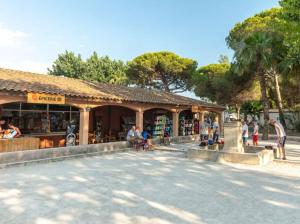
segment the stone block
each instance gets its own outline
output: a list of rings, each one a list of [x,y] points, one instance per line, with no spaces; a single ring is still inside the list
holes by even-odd
[[[254,153],[243,153],[233,152],[219,151],[207,149],[201,149],[203,150],[195,149],[189,149],[186,153],[187,158],[192,159],[199,159],[222,163],[224,162],[237,163],[251,165],[265,165],[270,162],[274,160],[273,152],[270,150],[262,150],[258,152]]]

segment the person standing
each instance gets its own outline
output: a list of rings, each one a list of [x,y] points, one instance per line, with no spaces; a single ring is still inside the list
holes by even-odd
[[[242,135],[243,145],[245,146],[247,144],[248,136],[249,138],[248,126],[246,121],[243,122],[242,131]]]
[[[205,120],[201,122],[200,127],[200,141],[202,142],[206,140],[208,140],[208,125],[206,121],[207,120]]]
[[[259,127],[256,121],[253,122],[254,126],[252,139],[253,141],[253,146],[258,146],[258,139],[259,131]]]
[[[214,143],[218,143],[219,137],[220,132],[219,123],[215,120],[213,124],[213,141]]]
[[[279,121],[274,121],[276,120],[272,119],[270,120],[270,124],[274,126],[276,132],[277,138],[277,142],[278,146],[279,154],[280,159],[285,160],[286,160],[285,147],[286,139],[286,135],[285,131],[283,127]]]

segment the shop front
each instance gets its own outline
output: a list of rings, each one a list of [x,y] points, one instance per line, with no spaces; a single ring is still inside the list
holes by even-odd
[[[205,111],[214,112],[220,117],[224,107],[160,91],[153,91],[145,89],[105,84],[96,84],[85,81],[63,77],[36,74],[4,69],[0,69],[0,120],[4,120],[19,128],[22,134],[18,139],[25,138],[35,142],[32,147],[24,146],[28,149],[38,148],[61,147],[75,145],[93,144],[116,141],[124,141],[129,129],[133,126],[149,131],[153,138],[158,138],[166,134],[170,136],[191,135],[199,133],[199,123],[203,119]],[[0,133],[0,152],[3,144],[8,141],[10,145],[17,139],[1,139]]]

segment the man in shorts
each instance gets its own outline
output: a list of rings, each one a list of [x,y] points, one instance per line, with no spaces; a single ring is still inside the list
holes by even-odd
[[[242,131],[242,136],[243,144],[244,146],[248,143],[247,142],[249,135],[248,126],[246,121],[243,122]]]
[[[271,119],[269,123],[274,126],[277,136],[277,142],[279,153],[279,155],[280,159],[285,160],[286,160],[285,148],[286,138],[286,134],[284,129],[280,122],[273,119]]]

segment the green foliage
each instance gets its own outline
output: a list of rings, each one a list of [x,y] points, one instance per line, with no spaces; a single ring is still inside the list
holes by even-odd
[[[267,10],[260,13],[252,17],[251,17],[240,23],[237,23],[234,27],[230,32],[228,37],[226,39],[228,46],[234,50],[236,50],[240,48],[242,44],[244,39],[248,37],[254,33],[260,32],[271,33],[277,33],[281,32],[280,28],[282,23],[279,16],[281,12],[281,9],[277,8],[272,8],[274,9]]]
[[[226,99],[224,98],[225,94],[224,92],[230,88],[230,84],[226,78],[226,76],[230,69],[230,65],[228,64],[211,64],[206,66],[200,67],[197,71],[193,76],[194,91],[197,96],[209,98],[212,101],[216,101],[219,103],[225,103]]]
[[[279,2],[283,9],[283,15],[284,19],[291,21],[292,21],[296,22],[300,20],[300,1],[298,0],[280,0]]]
[[[197,67],[197,62],[191,59],[181,57],[171,52],[164,52],[147,53],[137,57],[128,63],[129,67],[128,71],[128,75],[130,82],[139,86],[144,87],[148,87],[166,91],[169,92],[181,92],[185,91],[189,89],[191,84],[190,80]]]
[[[295,69],[299,70],[300,64],[300,1],[298,0],[281,0],[279,4],[283,7],[282,8],[281,18],[285,21],[284,26],[285,35],[284,44],[287,46],[288,50],[288,54],[285,61],[285,65],[288,70],[291,71]]]
[[[257,116],[258,118],[260,117],[260,113],[263,109],[263,105],[261,101],[248,101],[244,103],[243,103],[241,107],[241,113],[252,116],[252,117],[254,120]]]
[[[299,132],[300,132],[300,121],[297,121],[295,125],[296,131]]]
[[[47,68],[50,75],[59,75],[74,78],[82,78],[83,74],[85,74],[85,65],[82,59],[80,54],[76,55],[72,52],[70,52],[66,51],[65,53],[61,54],[59,54],[57,59],[53,62],[52,69]]]
[[[229,106],[238,104],[239,105],[244,102],[250,100],[255,100],[260,98],[260,93],[257,89],[257,83],[251,80],[251,75],[245,75],[241,76],[238,74],[233,72],[233,65],[227,64],[210,64],[202,67],[197,70],[193,77],[193,88],[196,95],[200,97],[204,97],[216,102],[220,104],[226,104]]]
[[[107,56],[103,57],[99,57],[95,51],[91,57],[87,59],[86,64],[86,68],[87,70],[86,75],[88,80],[90,80],[107,83],[118,84],[125,84],[127,81],[126,70],[126,66],[122,61],[118,60],[112,60]]]
[[[99,57],[95,51],[92,56],[85,61],[83,61],[80,55],[76,55],[72,52],[67,51],[63,54],[59,54],[58,58],[53,62],[52,69],[48,69],[50,75],[62,75],[68,77],[81,79],[85,80],[94,81],[105,83],[120,84],[127,84],[127,80],[126,71],[127,67],[122,61],[116,60],[112,60],[107,56],[103,57]]]

